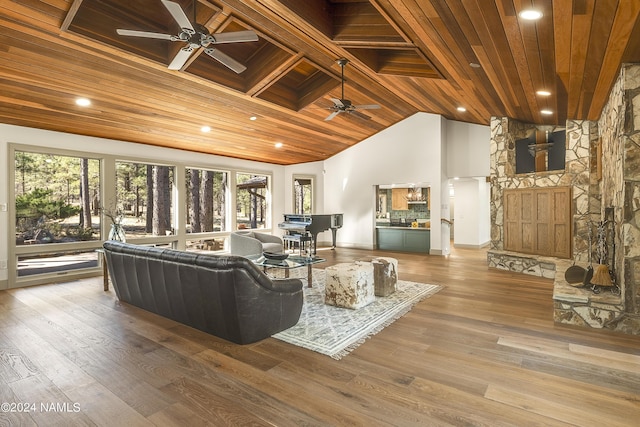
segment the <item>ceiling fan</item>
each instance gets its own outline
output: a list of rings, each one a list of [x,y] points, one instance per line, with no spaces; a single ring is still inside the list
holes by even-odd
[[[370,119],[370,117],[356,110],[378,109],[382,107],[376,104],[364,105],[353,105],[351,101],[344,98],[344,85],[345,81],[344,76],[344,67],[348,64],[349,60],[344,58],[341,58],[336,61],[341,67],[341,99],[334,98],[330,98],[334,104],[333,106],[328,108],[333,112],[324,121],[330,121],[337,115],[341,113],[348,113],[364,119]]]
[[[172,70],[180,70],[197,48],[204,48],[204,53],[215,59],[235,72],[240,73],[246,70],[245,66],[212,46],[218,44],[257,41],[258,37],[254,31],[249,30],[224,33],[210,34],[206,27],[196,22],[196,0],[193,0],[194,19],[192,23],[188,18],[182,8],[177,2],[166,0],[161,0],[163,4],[182,30],[177,35],[122,29],[117,29],[118,35],[183,42],[185,45],[173,59],[168,68]]]

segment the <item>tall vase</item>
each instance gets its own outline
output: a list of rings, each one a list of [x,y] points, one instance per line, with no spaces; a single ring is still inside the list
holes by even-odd
[[[126,242],[126,237],[124,228],[119,224],[112,224],[111,227],[108,237],[108,240],[113,240],[122,242]]]

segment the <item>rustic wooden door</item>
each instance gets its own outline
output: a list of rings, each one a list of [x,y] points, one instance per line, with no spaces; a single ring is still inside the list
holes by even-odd
[[[554,187],[552,188],[533,188],[504,190],[504,246],[506,250],[564,258],[571,258],[571,192],[570,187]]]

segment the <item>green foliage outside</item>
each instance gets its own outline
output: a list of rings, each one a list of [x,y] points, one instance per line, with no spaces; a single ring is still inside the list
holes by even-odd
[[[80,217],[81,209],[80,181],[81,169],[80,171],[81,159],[77,157],[39,153],[15,151],[15,180],[14,184],[16,217],[16,244],[23,244],[27,242],[44,243],[100,239],[98,218],[91,224],[81,224]],[[90,190],[90,199],[89,204],[95,216],[99,202],[98,196],[100,169],[100,162],[96,159],[88,159],[88,178]]]
[[[53,190],[34,189],[33,191],[25,194],[16,196],[16,215],[17,219],[21,219],[36,220],[41,218],[48,219],[63,219],[78,214],[81,209],[77,206],[73,206],[67,203],[63,200],[54,200],[52,196]]]
[[[54,200],[52,196],[52,190],[36,189],[28,193],[16,197],[16,231],[20,233],[22,242],[36,239],[38,243],[49,243],[57,241],[91,240],[93,236],[93,230],[89,228],[69,226],[59,221],[79,214],[81,207],[68,204],[63,200]]]
[[[267,193],[267,185],[268,181],[267,176],[243,173],[236,174],[236,182],[237,186],[236,193],[237,225],[238,229],[247,228],[255,229],[265,227],[266,213],[268,208],[266,199]]]

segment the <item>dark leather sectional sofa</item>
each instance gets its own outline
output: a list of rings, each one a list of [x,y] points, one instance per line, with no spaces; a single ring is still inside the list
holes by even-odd
[[[103,245],[110,275],[117,297],[122,301],[238,344],[246,344],[258,341],[295,325],[299,319],[303,302],[302,282],[298,279],[271,279],[249,260],[240,256],[216,255],[206,255],[167,249],[141,246],[113,241],[106,241]]]

